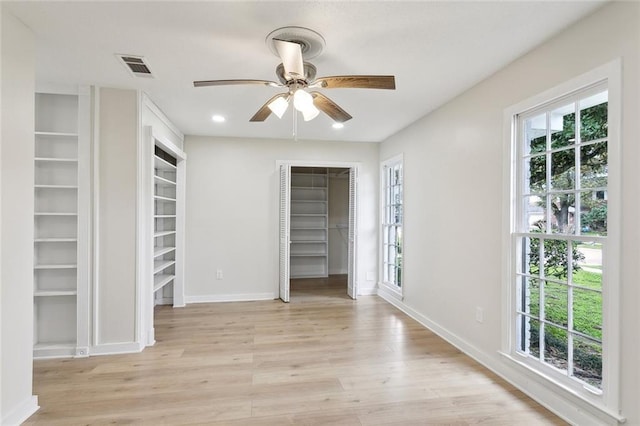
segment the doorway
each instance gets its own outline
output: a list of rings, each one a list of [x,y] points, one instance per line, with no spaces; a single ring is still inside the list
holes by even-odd
[[[279,186],[279,298],[289,303],[292,284],[297,289],[302,289],[307,295],[315,289],[319,291],[330,287],[334,290],[343,282],[346,295],[354,299],[357,297],[356,263],[357,233],[357,164],[302,164],[280,163],[279,168],[280,175]]]

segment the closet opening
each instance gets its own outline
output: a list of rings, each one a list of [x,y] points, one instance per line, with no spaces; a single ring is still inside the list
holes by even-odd
[[[349,297],[355,299],[357,294],[355,286],[356,212],[356,167],[336,166],[323,167],[306,165],[281,165],[280,200],[280,285],[279,297],[286,302],[300,300],[318,295],[334,297]]]

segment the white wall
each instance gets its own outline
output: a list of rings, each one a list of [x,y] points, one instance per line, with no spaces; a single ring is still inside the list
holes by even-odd
[[[135,334],[136,294],[136,232],[137,174],[138,96],[137,91],[101,88],[99,92],[99,139],[98,144],[99,166],[98,177],[99,181],[98,200],[99,204],[97,229],[98,241],[98,280],[96,284],[97,300],[97,345],[110,345],[135,342],[136,338]]]
[[[1,156],[0,183],[1,205],[0,222],[1,322],[0,329],[2,354],[0,369],[0,424],[16,424],[25,419],[37,409],[37,398],[32,396],[33,307],[33,263],[34,199],[33,195],[34,173],[34,109],[35,45],[33,33],[11,14],[1,11],[1,90],[2,94],[1,117]]]
[[[503,110],[508,107],[619,57],[623,60],[623,191],[622,322],[622,410],[629,424],[640,425],[639,393],[640,373],[640,338],[638,244],[640,239],[639,154],[639,94],[640,4],[628,3],[611,3],[401,132],[382,142],[380,153],[381,161],[404,152],[405,194],[405,237],[404,306],[496,370],[527,387],[527,381],[509,371],[498,354],[501,347],[502,202],[503,162]],[[568,405],[563,414],[576,421],[584,414]],[[483,307],[484,323],[475,322],[475,307]],[[528,392],[536,393],[532,384]]]
[[[359,268],[357,272],[360,288],[372,287],[376,281],[366,281],[367,272],[375,274],[377,257],[378,144],[370,143],[280,141],[274,140],[232,139],[186,136],[185,151],[188,155],[186,201],[186,267],[185,290],[187,302],[267,298],[277,298],[278,261],[277,238],[278,227],[277,206],[278,200],[276,166],[277,160],[294,161],[298,160],[317,161],[361,162],[359,186],[360,224]],[[222,269],[224,277],[221,281],[215,279],[216,269]]]
[[[145,126],[149,126],[153,127],[155,132],[181,149],[183,148],[184,135],[153,102],[146,94],[141,94],[140,99],[141,127],[143,131]]]
[[[343,177],[329,177],[328,223],[329,227],[328,234],[328,250],[329,248],[328,262],[329,274],[347,274],[348,270],[348,235],[349,231],[348,227],[349,223],[349,181],[347,176]]]

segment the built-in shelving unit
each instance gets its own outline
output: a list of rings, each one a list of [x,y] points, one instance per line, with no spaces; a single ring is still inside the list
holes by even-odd
[[[154,240],[153,261],[153,288],[155,304],[162,304],[169,300],[173,301],[173,285],[176,273],[176,243],[177,229],[176,225],[177,215],[177,162],[176,158],[159,147],[155,145],[154,160],[154,173],[153,180],[154,191],[153,195],[154,213],[153,219],[154,225],[153,236]]]
[[[290,237],[290,278],[315,277],[328,277],[328,172],[326,168],[292,167],[291,174]]]
[[[84,152],[80,140],[80,97],[76,94],[61,94],[37,93],[35,97],[34,218],[35,225],[34,246],[34,357],[86,355],[86,349],[79,349],[78,332],[78,309],[79,279],[86,269],[86,264],[82,264],[82,271],[79,275],[79,230],[82,229],[79,217],[81,192],[80,163]],[[84,293],[84,287],[79,291]]]

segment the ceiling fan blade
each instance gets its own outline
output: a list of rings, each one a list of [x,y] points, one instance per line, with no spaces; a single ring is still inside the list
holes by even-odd
[[[277,39],[273,39],[274,45],[282,61],[285,71],[285,77],[287,80],[294,79],[304,79],[305,75],[301,49],[300,44]]]
[[[250,122],[262,122],[266,120],[272,112],[269,106],[272,102],[278,98],[285,97],[285,99],[288,95],[288,93],[280,93],[270,98],[254,115],[250,120]]]
[[[234,79],[230,80],[216,80],[198,81],[194,81],[194,87],[216,86],[235,85],[264,85],[274,87],[284,87],[280,84],[272,81],[263,80],[241,79]]]
[[[336,122],[342,123],[349,120],[353,117],[345,111],[339,106],[334,102],[320,92],[315,92],[311,92],[313,99],[314,106],[315,106],[326,114],[332,119]]]
[[[395,77],[391,75],[387,76],[377,75],[345,75],[341,76],[321,77],[315,80],[309,87],[330,88],[355,88],[378,89],[382,89],[395,90]]]

